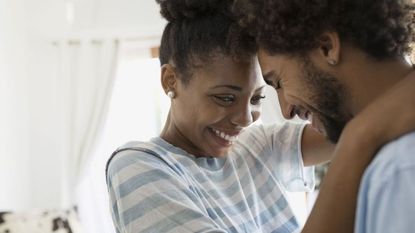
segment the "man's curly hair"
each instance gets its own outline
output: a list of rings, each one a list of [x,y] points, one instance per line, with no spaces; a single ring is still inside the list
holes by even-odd
[[[161,65],[172,63],[181,74],[182,81],[185,83],[191,78],[193,68],[205,65],[212,61],[215,56],[221,55],[230,56],[236,60],[249,59],[253,57],[257,50],[255,38],[244,31],[235,18],[231,10],[233,0],[156,0],[160,5],[160,13],[168,22],[163,32],[160,49],[160,61]]]
[[[272,55],[277,54],[287,54],[296,55],[303,54],[319,46],[318,39],[321,34],[328,31],[337,32],[341,40],[350,43],[375,58],[381,60],[405,55],[411,52],[410,46],[414,41],[414,5],[411,1],[399,0],[236,0],[233,9],[241,25],[245,27],[256,36],[259,46]]]

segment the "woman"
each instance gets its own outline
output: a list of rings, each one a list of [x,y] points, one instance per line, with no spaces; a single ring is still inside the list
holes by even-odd
[[[308,126],[287,123],[280,125],[247,127],[258,120],[265,82],[257,75],[258,69],[255,59],[256,47],[253,39],[243,33],[234,20],[229,10],[230,1],[219,0],[215,1],[157,1],[161,6],[161,13],[169,22],[164,31],[160,47],[161,79],[163,88],[172,101],[167,121],[161,134],[147,142],[131,142],[117,150],[108,164],[107,179],[113,218],[117,232],[298,232],[300,227],[289,206],[285,196],[285,190],[296,191],[312,190],[314,184],[312,167],[303,168],[329,160],[333,156],[340,158],[347,157],[348,152],[370,160],[378,147],[390,139],[404,133],[405,129],[395,129],[391,123],[384,125],[395,130],[389,135],[378,135],[370,129],[376,128],[375,121],[388,121],[392,116],[386,115],[393,104],[375,108],[379,112],[365,112],[346,127],[346,135],[339,140],[340,147],[333,152],[335,147]],[[349,164],[367,164],[351,156]],[[350,134],[355,129],[366,130],[364,137],[360,133]],[[415,127],[413,121],[407,120],[404,127]],[[406,113],[415,116],[415,107]],[[338,190],[326,190],[334,196]],[[353,146],[347,146],[350,142],[354,142]],[[407,85],[399,88],[412,88]],[[393,96],[400,102],[399,96]]]

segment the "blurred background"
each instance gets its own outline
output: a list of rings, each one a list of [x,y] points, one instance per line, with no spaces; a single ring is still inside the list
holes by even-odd
[[[165,22],[160,16],[158,5],[152,0],[0,0],[0,232],[48,233],[51,223],[55,232],[114,233],[112,222],[109,212],[104,170],[107,159],[116,148],[129,140],[146,140],[159,134],[169,107],[169,101],[160,87],[158,52],[158,45]],[[282,122],[274,90],[268,89],[261,123]],[[307,200],[304,193],[290,195],[297,216],[303,222],[307,214]]]

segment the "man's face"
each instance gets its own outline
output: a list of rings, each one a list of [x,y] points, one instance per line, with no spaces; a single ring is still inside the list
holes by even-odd
[[[269,55],[261,49],[258,53],[258,57],[264,79],[269,84],[275,88],[278,94],[281,110],[286,119],[290,119],[297,115],[302,119],[309,120],[312,124],[313,128],[324,134],[331,142],[336,143],[347,121],[351,119],[351,114],[345,107],[344,103],[347,96],[347,92],[343,84],[337,78],[325,71],[316,67],[310,59],[305,57],[303,58],[280,55]]]

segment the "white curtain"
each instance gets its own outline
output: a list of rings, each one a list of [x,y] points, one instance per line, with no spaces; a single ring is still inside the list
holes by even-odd
[[[110,207],[105,177],[105,169],[106,163],[112,152],[118,147],[129,141],[146,141],[153,137],[158,135],[165,120],[170,104],[170,99],[165,95],[160,83],[160,65],[158,59],[152,59],[151,48],[156,47],[159,42],[159,38],[149,40],[145,38],[134,40],[121,40],[119,50],[120,56],[117,69],[116,79],[106,122],[101,135],[92,159],[92,163],[88,164],[86,176],[82,180],[78,195],[79,211],[85,232],[92,233],[115,233],[110,212]]]
[[[84,172],[86,164],[93,153],[94,147],[106,116],[113,87],[115,76],[115,71],[118,58],[118,50],[119,44],[117,39],[94,40],[88,39],[81,40],[66,40],[54,42],[58,50],[59,68],[58,75],[60,82],[61,109],[62,125],[61,136],[64,142],[62,150],[63,156],[62,172],[63,180],[62,186],[63,194],[63,206],[70,206],[75,204],[76,197],[76,187]]]

